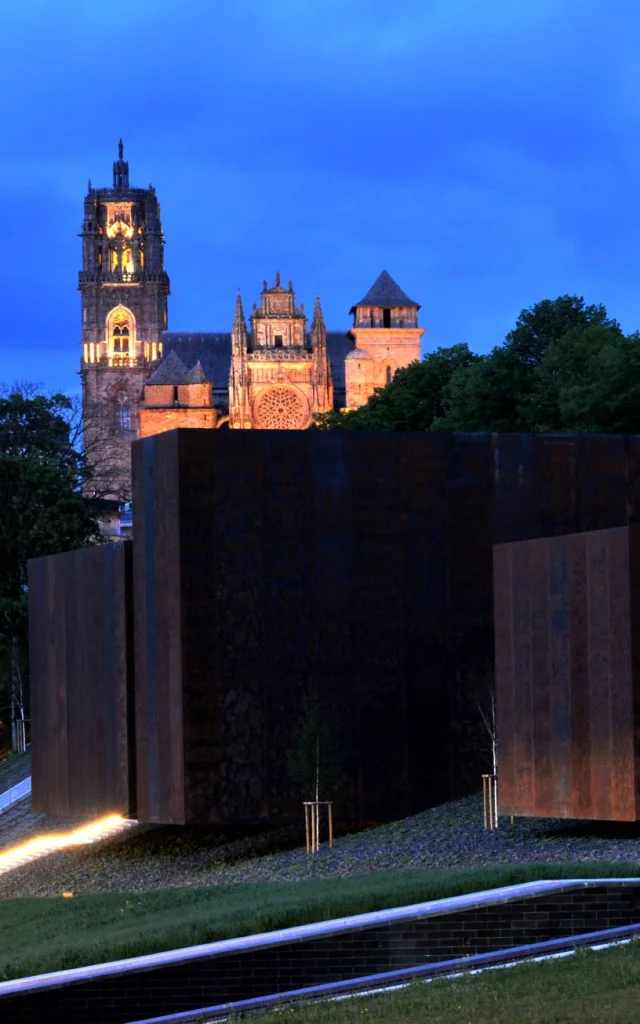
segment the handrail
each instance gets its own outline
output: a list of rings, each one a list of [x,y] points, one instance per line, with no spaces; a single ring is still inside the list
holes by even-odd
[[[31,775],[0,795],[0,813],[6,810],[20,800],[31,794]]]

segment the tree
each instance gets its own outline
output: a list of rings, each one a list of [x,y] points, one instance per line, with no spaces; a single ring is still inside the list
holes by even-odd
[[[343,753],[334,723],[338,718],[333,715],[327,702],[319,695],[316,687],[310,686],[303,695],[301,716],[292,736],[288,764],[289,776],[303,798],[309,800],[313,793],[317,801],[320,792],[336,794],[341,780]]]
[[[548,393],[549,378],[545,382],[540,373],[552,348],[569,334],[576,343],[584,335],[587,346],[597,344],[597,337],[623,336],[619,324],[608,317],[605,307],[601,305],[585,305],[583,297],[564,295],[554,300],[546,299],[521,312],[514,329],[507,334],[505,342],[473,365],[455,373],[450,381],[448,411],[435,423],[435,429],[476,431],[533,432],[543,429],[560,429],[556,383]]]
[[[440,348],[426,356],[421,362],[416,361],[397,371],[388,386],[376,390],[363,407],[346,413],[333,412],[319,416],[316,425],[319,429],[394,430],[429,430],[437,418],[443,415],[447,399],[447,389],[452,376],[459,370],[465,370],[481,358],[471,352],[466,344],[462,343],[448,348]]]
[[[595,353],[580,377],[576,376],[567,383],[560,396],[563,429],[576,432],[597,433],[640,433],[640,336],[634,335],[617,339],[613,342],[604,345]]]
[[[471,366],[458,369],[452,376],[447,388],[447,409],[434,423],[432,430],[481,431],[516,431],[521,429],[520,405],[523,395],[527,393],[525,381],[527,373],[514,353],[498,346],[487,356],[479,357]]]
[[[63,395],[46,396],[37,394],[28,386],[5,391],[0,398],[0,663],[8,664],[3,690],[13,709],[13,719],[23,722],[14,738],[14,745],[23,746],[26,703],[27,609],[28,593],[27,564],[29,559],[72,549],[99,540],[99,525],[91,504],[83,497],[82,486],[86,476],[85,460],[72,444],[67,416],[71,409],[71,402]]]
[[[620,409],[634,380],[639,381],[637,354],[640,350],[638,343],[626,338],[617,326],[594,325],[587,327],[575,327],[551,344],[533,374],[531,390],[522,407],[522,417],[527,429],[533,432],[556,432],[566,430],[590,432],[618,432],[622,424],[614,409]],[[637,393],[631,404],[637,403]],[[639,423],[636,414],[632,422]],[[594,403],[601,408],[597,413]]]
[[[563,295],[554,300],[545,299],[530,308],[522,310],[517,320],[515,328],[507,334],[504,345],[505,350],[511,353],[526,370],[532,371],[541,364],[550,345],[577,328],[584,329],[594,326],[599,326],[616,330],[621,333],[619,323],[609,318],[605,307],[600,304],[586,306],[582,296]]]

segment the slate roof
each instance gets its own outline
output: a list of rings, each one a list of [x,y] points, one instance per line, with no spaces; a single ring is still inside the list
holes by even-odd
[[[407,306],[421,309],[420,305],[409,298],[386,271],[382,272],[362,300],[354,305],[350,311],[351,315],[357,307],[390,307]]]
[[[224,334],[210,333],[184,333],[164,332],[163,337],[163,364],[173,351],[187,369],[192,371],[199,362],[207,380],[213,383],[216,390],[227,391],[231,362],[231,336],[228,332]]]
[[[189,383],[194,384],[201,384],[210,382],[209,381],[199,359],[196,364],[189,373],[188,376]]]
[[[148,383],[182,383],[195,382],[190,378],[198,363],[207,380],[213,382],[215,391],[219,395],[227,395],[231,360],[231,333],[201,333],[185,334],[167,331],[163,335],[163,346],[164,358]],[[353,348],[353,339],[345,332],[327,332],[327,346],[337,403],[342,404],[344,400],[345,384],[345,373],[344,360]],[[156,379],[168,362],[173,353],[177,359],[183,371],[190,379],[180,380]]]
[[[148,380],[146,384],[153,385],[167,385],[184,384],[189,383],[189,373],[187,367],[181,360],[175,351],[171,351],[167,356],[166,354],[160,364]]]

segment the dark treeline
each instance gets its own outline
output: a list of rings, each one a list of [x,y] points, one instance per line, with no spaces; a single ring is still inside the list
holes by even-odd
[[[72,549],[99,540],[99,526],[95,505],[82,496],[91,477],[90,467],[76,442],[73,401],[62,395],[44,396],[33,383],[10,388],[0,387],[0,754],[11,740],[14,748],[22,751],[28,730],[28,588],[27,565],[28,559]]]
[[[503,343],[486,355],[476,355],[464,344],[441,348],[396,373],[388,387],[377,391],[363,408],[346,413],[333,412],[317,418],[316,429],[439,430],[529,432],[640,433],[640,334],[626,335],[602,305],[586,305],[582,297],[565,295],[553,300],[545,300],[522,312]]]

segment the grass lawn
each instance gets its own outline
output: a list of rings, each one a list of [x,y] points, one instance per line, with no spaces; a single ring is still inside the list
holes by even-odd
[[[276,1008],[267,1014],[251,1015],[256,1024],[281,1018],[304,1024],[352,1024],[366,1022],[370,1024],[589,1024],[636,1024],[640,1019],[640,942],[636,939],[628,945],[601,951],[578,950],[576,954],[565,958],[539,963],[527,963],[508,969],[490,971],[457,979],[439,979],[427,984],[415,983],[403,990],[337,1002]]]
[[[504,865],[456,870],[395,870],[343,878],[307,879],[295,882],[242,884],[175,888],[136,894],[116,893],[88,894],[69,899],[58,897],[5,898],[0,903],[0,933],[5,937],[0,946],[0,980],[27,976],[303,924],[544,878],[640,877],[640,864],[610,863]]]

